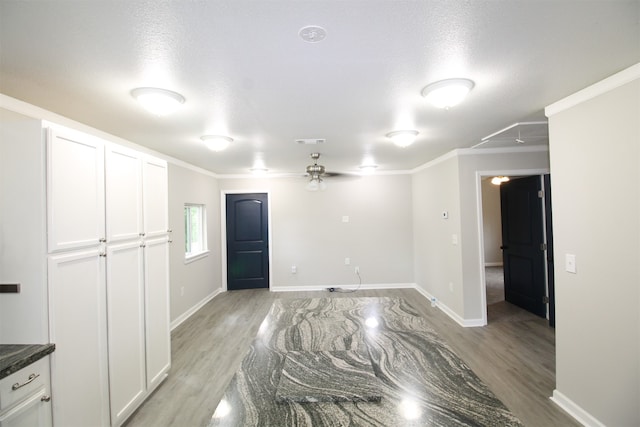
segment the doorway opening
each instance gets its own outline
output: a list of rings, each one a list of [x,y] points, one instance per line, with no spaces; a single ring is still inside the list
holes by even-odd
[[[533,315],[548,318],[550,326],[554,326],[553,265],[551,218],[550,179],[547,170],[502,170],[477,172],[480,249],[482,310],[484,323],[502,320],[518,319]],[[491,184],[491,179],[496,176],[507,176],[512,179],[504,186]]]

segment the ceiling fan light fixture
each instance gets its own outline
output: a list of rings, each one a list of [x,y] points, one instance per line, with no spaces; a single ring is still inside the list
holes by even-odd
[[[228,148],[233,140],[232,138],[226,136],[220,135],[206,135],[199,137],[204,143],[206,147],[213,151],[217,152],[222,151]]]
[[[131,90],[132,97],[138,101],[145,109],[153,114],[160,116],[165,116],[174,112],[185,102],[185,98],[179,93],[164,89],[149,87],[142,87]]]
[[[395,145],[402,148],[410,146],[414,143],[419,132],[415,130],[397,130],[399,131],[394,131],[387,134],[386,133],[386,137],[392,140]]]
[[[326,183],[318,176],[312,176],[312,177],[306,186],[306,190],[311,191],[317,191],[319,190],[324,191],[326,188]]]
[[[422,96],[429,102],[437,108],[448,109],[462,102],[475,85],[473,81],[469,79],[459,78],[452,78],[438,81],[430,84],[423,88],[421,92]]]

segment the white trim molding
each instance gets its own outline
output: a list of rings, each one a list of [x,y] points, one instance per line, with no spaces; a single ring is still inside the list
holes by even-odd
[[[396,289],[417,289],[417,284],[413,283],[393,283],[391,284],[343,284],[319,286],[315,285],[311,286],[272,286],[269,291],[276,292],[320,291],[327,291],[328,288],[334,288],[339,290],[336,292],[350,292],[358,290],[373,290]]]
[[[581,90],[550,105],[545,108],[545,115],[549,117],[587,101],[640,78],[640,63],[638,63],[586,88]]]
[[[487,322],[482,319],[465,319],[460,316],[446,305],[429,293],[416,285],[415,289],[430,302],[435,299],[435,305],[448,316],[462,327],[476,327],[485,326]]]
[[[552,401],[579,422],[588,427],[606,427],[606,426],[562,393],[556,389],[555,389],[550,399]]]
[[[199,310],[205,305],[218,295],[223,292],[223,288],[218,288],[212,293],[207,296],[202,300],[193,306],[188,310],[172,321],[171,320],[170,329],[172,331],[181,324],[189,318]]]

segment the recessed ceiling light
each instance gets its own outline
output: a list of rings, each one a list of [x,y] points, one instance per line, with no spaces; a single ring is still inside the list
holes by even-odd
[[[209,149],[213,151],[222,151],[229,147],[233,139],[229,137],[220,135],[205,135],[200,138]]]
[[[317,26],[305,26],[299,30],[299,36],[306,42],[311,43],[315,43],[320,42],[326,38],[326,31],[324,28]]]
[[[455,78],[453,79],[447,79],[432,83],[423,88],[421,93],[423,97],[433,105],[439,108],[447,109],[456,105],[463,101],[467,94],[475,85],[473,81],[468,79]]]
[[[147,87],[140,88],[132,89],[131,94],[137,101],[141,103],[143,107],[152,113],[161,116],[165,116],[175,111],[185,102],[185,98],[178,93],[168,90],[159,88]]]
[[[415,142],[415,140],[419,132],[415,130],[400,130],[394,131],[387,134],[385,136],[392,140],[394,144],[400,147],[407,147]]]

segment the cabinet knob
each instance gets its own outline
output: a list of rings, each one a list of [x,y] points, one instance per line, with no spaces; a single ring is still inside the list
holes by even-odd
[[[172,243],[173,241],[174,240],[170,239],[169,238],[168,243]]]
[[[106,257],[107,256],[106,253],[102,252],[98,255],[101,257]]]
[[[144,237],[146,233],[142,232],[140,233],[139,234],[140,237]]]
[[[49,402],[51,400],[51,396],[45,395],[41,397],[41,401],[44,402]]]
[[[99,241],[100,243],[104,243],[108,240],[105,238],[100,238]]]
[[[168,229],[167,231],[168,233],[172,233],[172,229]]]

